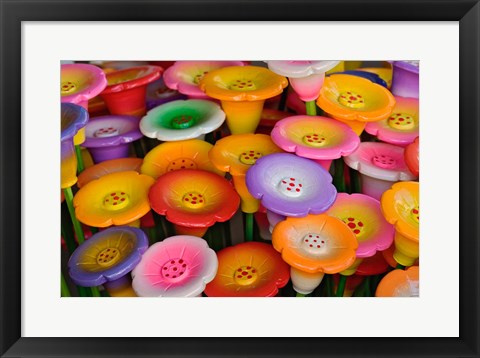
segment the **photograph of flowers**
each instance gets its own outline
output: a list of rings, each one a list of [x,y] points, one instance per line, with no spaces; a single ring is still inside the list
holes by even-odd
[[[177,61],[61,61],[61,297],[419,297],[419,60],[348,61],[344,60],[292,61]]]

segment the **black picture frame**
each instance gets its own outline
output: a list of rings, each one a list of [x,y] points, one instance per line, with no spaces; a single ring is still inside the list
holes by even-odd
[[[400,357],[479,357],[479,233],[479,123],[480,5],[477,0],[396,0],[392,1],[366,0],[270,0],[127,0],[109,1],[76,0],[0,0],[1,26],[0,61],[1,95],[0,109],[1,113],[0,129],[1,143],[0,178],[0,231],[0,352],[3,357],[61,357],[112,356],[116,357],[151,356],[193,357],[327,356],[365,357],[373,356]],[[174,20],[195,21],[387,21],[459,21],[460,25],[460,221],[460,338],[202,338],[21,338],[21,182],[21,25],[22,21],[88,21],[170,21]]]

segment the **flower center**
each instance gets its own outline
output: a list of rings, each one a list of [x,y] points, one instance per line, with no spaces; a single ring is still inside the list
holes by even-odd
[[[320,234],[314,233],[309,233],[303,237],[301,244],[301,248],[302,246],[304,250],[313,255],[318,254],[325,250],[326,242],[326,241]]]
[[[193,78],[193,82],[198,85],[203,78],[208,72],[209,71],[203,71],[203,72],[198,74]]]
[[[257,270],[253,267],[249,266],[241,266],[235,271],[234,276],[234,280],[238,285],[245,286],[249,285],[253,283],[257,280],[258,276]]]
[[[162,267],[161,272],[162,276],[166,279],[170,281],[178,281],[183,278],[187,276],[188,272],[188,263],[184,259],[177,258],[168,260]]]
[[[394,113],[389,117],[388,121],[388,125],[392,128],[399,130],[410,130],[414,128],[415,124],[413,116],[407,113]]]
[[[108,210],[118,210],[122,209],[128,205],[129,201],[129,196],[124,192],[116,191],[111,193],[105,197],[103,203],[104,207]]]
[[[195,123],[195,119],[190,115],[183,115],[175,117],[171,120],[171,127],[174,129],[184,129],[192,127]]]
[[[385,169],[391,169],[395,168],[396,164],[396,160],[393,158],[389,156],[385,155],[377,155],[372,158],[372,163],[378,167]]]
[[[249,91],[254,90],[256,89],[256,85],[250,80],[235,80],[237,81],[232,84],[231,84],[229,88],[232,90],[239,91]]]
[[[168,166],[167,167],[167,171],[173,171],[181,169],[197,169],[197,164],[192,160],[188,158],[179,158],[174,161],[170,162]]]
[[[303,184],[299,182],[299,180],[295,178],[291,177],[288,178],[286,177],[281,180],[277,186],[278,190],[285,195],[289,197],[298,197],[303,194],[302,193],[303,189]]]
[[[61,85],[61,94],[64,95],[69,94],[76,91],[77,87],[75,84],[69,81],[65,82],[62,82]]]
[[[322,135],[317,133],[309,133],[303,137],[303,142],[308,145],[314,147],[322,147],[326,145],[326,140],[325,136]]]
[[[352,108],[363,108],[365,105],[363,97],[361,95],[351,91],[349,91],[341,93],[338,99],[339,103],[347,107]]]
[[[121,256],[119,250],[116,248],[108,248],[103,250],[102,250],[97,256],[96,260],[99,265],[103,267],[108,267],[113,265],[117,262],[118,262]]]
[[[356,236],[358,237],[362,235],[363,233],[364,227],[364,223],[361,221],[357,219],[352,217],[350,217],[342,219]]]
[[[419,223],[419,206],[415,206],[411,211],[411,216],[416,223]]]
[[[115,136],[119,135],[119,130],[113,127],[108,127],[104,128],[101,128],[95,131],[94,136],[98,138],[109,137]]]
[[[258,159],[261,157],[262,157],[262,153],[261,153],[257,151],[252,150],[243,152],[242,153],[239,157],[240,162],[247,165],[253,165],[256,161]]]
[[[186,207],[192,209],[197,209],[202,208],[205,204],[205,200],[203,195],[197,192],[188,192],[183,196],[182,200],[182,204]]]

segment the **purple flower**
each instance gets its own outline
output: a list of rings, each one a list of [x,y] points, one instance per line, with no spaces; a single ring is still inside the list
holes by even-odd
[[[261,200],[262,205],[269,210],[281,215],[293,217],[301,217],[311,214],[317,214],[325,212],[334,202],[336,197],[336,190],[332,183],[332,176],[321,165],[311,160],[299,157],[295,155],[286,153],[276,153],[259,158],[246,174],[246,185],[252,196]]]
[[[133,270],[140,261],[143,253],[148,249],[148,241],[147,237],[143,231],[137,228],[122,226],[120,227],[111,227],[96,234],[79,246],[74,252],[70,258],[68,263],[69,273],[74,283],[80,286],[89,287],[97,286],[105,283],[117,280],[123,277]]]

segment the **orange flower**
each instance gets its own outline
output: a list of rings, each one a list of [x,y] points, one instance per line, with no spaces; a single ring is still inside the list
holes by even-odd
[[[318,99],[317,104],[327,113],[332,117],[345,123],[351,126],[354,131],[358,134],[362,132],[365,126],[365,122],[369,122],[381,120],[387,118],[391,113],[395,104],[395,100],[392,94],[385,88],[366,79],[360,77],[348,75],[338,74],[326,78]]]
[[[419,266],[412,266],[405,270],[398,269],[390,272],[380,281],[375,294],[376,297],[419,297]]]
[[[263,67],[249,66],[231,66],[212,71],[206,74],[201,81],[199,86],[201,90],[211,97],[221,101],[223,110],[226,114],[226,118],[227,124],[232,134],[253,133],[258,125],[261,117],[264,101],[281,93],[288,84],[287,78],[278,75]]]
[[[202,140],[194,139],[182,141],[165,142],[157,146],[148,153],[145,157],[141,168],[141,172],[150,176],[156,179],[167,172],[182,169],[199,169],[209,171],[224,177],[225,171],[219,170],[212,165],[208,154],[213,146],[209,143]]]
[[[284,262],[279,254],[268,244],[256,242],[247,242],[223,249],[217,253],[219,265],[216,277],[206,287],[205,292],[207,296],[220,297],[243,297],[247,296],[262,297],[270,297],[274,296],[278,293],[278,289],[286,285],[289,279],[289,274],[288,265]]]
[[[241,207],[243,212],[248,213],[253,213],[259,210],[259,200],[254,198],[249,192],[245,183],[245,175],[248,170],[260,157],[279,152],[283,152],[280,148],[276,146],[268,135],[260,134],[239,134],[228,136],[218,141],[209,153],[210,160],[217,169],[225,172],[229,172],[232,176],[234,185],[237,192],[241,198]]]
[[[292,268],[291,275],[294,288],[299,293],[307,294],[311,292],[320,284],[324,273],[331,274],[338,273],[350,267],[355,261],[355,251],[358,246],[355,236],[348,226],[341,220],[324,214],[312,214],[299,218],[289,217],[275,226],[272,235],[272,243],[275,249],[281,253],[283,258]]]
[[[154,184],[154,179],[146,175],[143,175],[133,171],[119,172],[106,175],[90,182],[81,188],[75,196],[73,202],[78,220],[87,225],[95,227],[107,227],[113,225],[125,225],[133,222],[145,215],[150,209],[150,205],[148,199],[148,193],[150,186]]]
[[[161,215],[166,215],[166,219],[175,224],[177,234],[183,235],[203,236],[208,228],[218,221],[223,222],[228,220],[234,215],[238,208],[240,200],[233,188],[227,180],[215,174],[201,170],[184,169],[172,171],[160,176],[149,192],[149,198],[153,210]]]
[[[405,266],[411,266],[419,256],[419,182],[399,182],[394,185],[381,196],[381,206],[384,217],[387,221],[395,226],[396,233],[395,236],[395,248],[394,257],[397,262]]]
[[[139,158],[122,158],[118,159],[108,160],[92,166],[86,169],[78,176],[78,180],[77,185],[80,188],[84,186],[93,180],[97,179],[105,175],[118,172],[129,171],[135,171],[140,173],[140,168],[142,164],[143,160]]]

